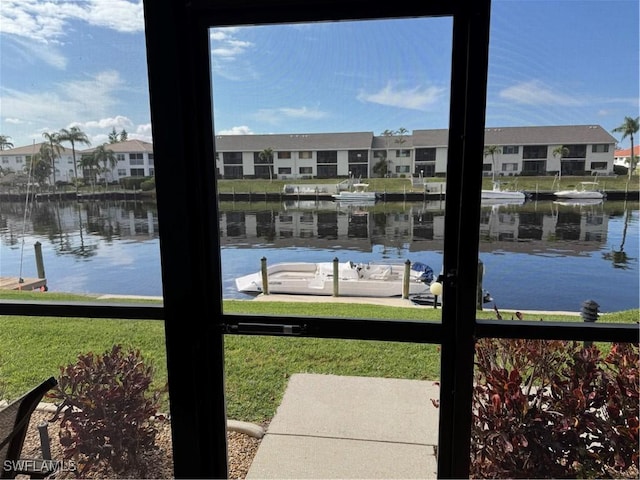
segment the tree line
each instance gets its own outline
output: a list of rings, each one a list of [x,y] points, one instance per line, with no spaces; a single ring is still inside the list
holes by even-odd
[[[51,177],[53,186],[57,185],[55,164],[55,160],[60,157],[64,148],[63,143],[67,143],[71,145],[74,173],[74,183],[78,194],[80,179],[78,175],[78,167],[82,168],[91,181],[95,181],[98,174],[104,174],[105,187],[107,183],[107,173],[111,172],[117,165],[117,156],[107,145],[128,140],[128,133],[124,129],[120,132],[116,132],[115,127],[109,135],[109,142],[99,145],[91,154],[84,154],[78,159],[76,155],[76,145],[83,145],[90,146],[91,143],[86,133],[76,126],[64,128],[56,132],[46,132],[42,134],[45,141],[41,145],[39,151],[27,159],[25,170],[33,180],[39,184],[47,184]],[[15,147],[8,136],[0,135],[0,150],[10,149]],[[0,173],[4,174],[13,172],[3,171],[0,166]]]

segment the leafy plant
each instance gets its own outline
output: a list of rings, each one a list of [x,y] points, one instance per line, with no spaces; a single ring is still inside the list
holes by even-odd
[[[476,344],[476,381],[474,386],[471,464],[471,476],[478,478],[514,477],[531,478],[619,478],[632,470],[637,475],[638,453],[638,344],[614,344],[605,359],[596,345],[587,347],[577,342],[539,340],[481,339]]]
[[[61,368],[57,387],[47,395],[51,398],[61,401],[53,420],[60,418],[60,444],[64,447],[64,459],[74,459],[78,466],[77,473],[80,477],[107,463],[115,472],[121,472],[128,468],[137,468],[139,473],[144,474],[144,466],[139,460],[140,454],[155,447],[156,429],[152,420],[157,416],[158,394],[148,394],[154,371],[153,366],[145,365],[139,350],[124,351],[121,345],[114,345],[110,350],[98,356],[92,352],[79,355],[76,363]]]

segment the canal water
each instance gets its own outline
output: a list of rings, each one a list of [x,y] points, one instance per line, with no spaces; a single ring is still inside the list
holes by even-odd
[[[594,205],[565,205],[546,201],[527,202],[523,205],[486,205],[481,208],[480,259],[484,267],[483,288],[489,292],[499,308],[529,310],[556,310],[579,311],[584,300],[596,300],[602,312],[639,308],[639,223],[638,202],[607,201]],[[264,256],[269,264],[285,261],[329,261],[334,260],[359,262],[395,260],[427,263],[436,273],[441,269],[444,241],[444,202],[392,203],[379,202],[368,205],[345,205],[331,201],[290,201],[286,202],[220,203],[220,231],[222,266],[222,290],[225,298],[250,299],[235,289],[234,278],[257,271]],[[0,207],[0,276],[37,277],[34,248],[37,242],[42,250],[49,291],[158,296],[162,295],[156,204],[130,201],[106,202],[39,202],[27,207],[21,203],[1,202]]]

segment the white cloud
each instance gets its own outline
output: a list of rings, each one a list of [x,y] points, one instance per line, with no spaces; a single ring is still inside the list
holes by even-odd
[[[91,128],[108,129],[110,130],[114,128],[118,131],[129,128],[133,127],[133,122],[128,118],[124,116],[118,115],[119,116],[105,118],[98,120],[85,122],[78,125],[84,128]]]
[[[148,124],[142,124],[137,126],[136,129],[135,134],[141,136],[139,137],[151,138],[152,136],[152,127],[150,123],[146,123]]]
[[[430,109],[441,101],[446,93],[446,88],[432,86],[424,87],[417,87],[409,89],[395,89],[392,84],[388,84],[376,93],[368,93],[362,92],[357,96],[358,100],[365,102],[408,109],[425,111]]]
[[[117,102],[117,93],[123,86],[118,73],[113,71],[106,71],[83,80],[59,83],[53,90],[31,92],[5,88],[0,91],[0,103],[2,107],[2,115],[13,124],[49,125],[54,124],[61,126],[84,125],[89,122],[79,122],[78,119],[91,118],[106,116]],[[105,122],[126,122],[123,117],[115,117]],[[106,120],[95,120],[97,126]]]
[[[60,43],[70,30],[69,23],[74,20],[80,20],[92,25],[111,29],[121,32],[139,32],[144,31],[143,1],[111,0],[57,1],[23,0],[2,0],[2,7],[0,11],[0,33],[13,35],[43,44]]]
[[[557,92],[543,83],[537,80],[533,80],[525,82],[506,88],[499,93],[500,98],[521,104],[532,105],[574,106],[582,106],[584,102],[572,96]]]
[[[275,109],[262,109],[252,116],[259,121],[273,124],[277,124],[284,119],[290,119],[317,120],[325,118],[329,115],[325,112],[320,110],[312,109],[305,107],[296,108],[288,107],[283,107]]]
[[[249,126],[237,126],[227,130],[222,130],[218,132],[216,132],[216,135],[249,135],[253,134]]]
[[[17,125],[25,123],[24,121],[18,118],[6,118],[5,121],[6,123],[15,124]]]

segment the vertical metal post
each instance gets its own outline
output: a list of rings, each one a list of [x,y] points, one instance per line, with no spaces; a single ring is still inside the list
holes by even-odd
[[[477,304],[476,306],[477,310],[482,311],[483,309],[484,297],[482,283],[483,285],[484,266],[482,261],[478,258],[477,286]]]
[[[45,460],[52,460],[50,446],[50,441],[48,433],[48,422],[44,421],[39,423],[37,428],[38,428],[40,439],[42,454],[42,458]]]
[[[265,295],[269,295],[268,282],[267,261],[266,257],[262,257],[261,260],[261,270],[262,278],[263,294]]]
[[[405,262],[404,267],[404,271],[402,289],[402,298],[404,299],[408,299],[409,295],[409,287],[410,273],[411,261],[407,259]]]
[[[34,246],[37,270],[38,274],[38,278],[42,279],[46,278],[43,260],[41,244],[38,240]]]
[[[336,256],[333,260],[333,296],[338,298],[339,294],[339,261],[337,257]]]

